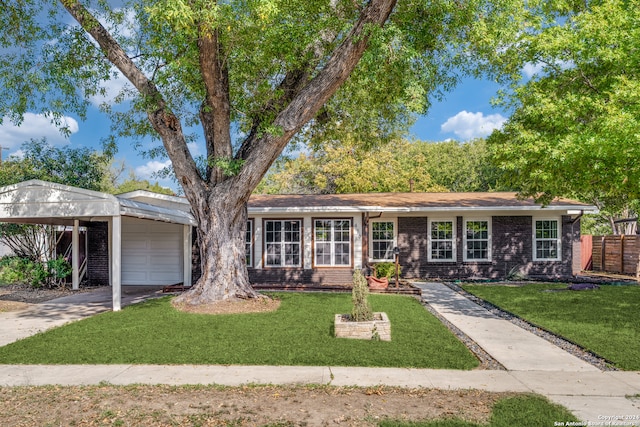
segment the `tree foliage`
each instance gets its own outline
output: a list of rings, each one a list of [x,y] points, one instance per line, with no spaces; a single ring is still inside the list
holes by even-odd
[[[105,166],[109,161],[109,156],[87,148],[55,147],[47,143],[46,139],[32,140],[21,145],[22,157],[11,157],[3,162],[0,171],[0,186],[12,184],[31,179],[38,179],[98,191],[102,190]]]
[[[502,130],[493,134],[489,140],[493,152],[512,185],[519,186],[523,195],[534,196],[545,202],[557,196],[573,197],[605,207],[612,212],[620,211],[640,196],[640,165],[634,160],[640,158],[640,53],[640,3],[636,0],[605,0],[585,2],[544,1],[538,4],[539,14],[533,25],[523,32],[520,41],[504,52],[504,57],[521,65],[536,66],[541,70],[524,84],[518,86],[502,100],[515,111]]]
[[[467,191],[484,191],[507,190],[499,182],[499,173],[492,163],[484,140],[479,139],[464,143],[450,141],[436,143],[432,142],[399,140],[365,150],[358,144],[346,144],[331,146],[309,153],[302,153],[295,159],[282,159],[257,188],[255,192],[267,194],[317,194],[372,192],[405,192],[413,190],[418,192]]]

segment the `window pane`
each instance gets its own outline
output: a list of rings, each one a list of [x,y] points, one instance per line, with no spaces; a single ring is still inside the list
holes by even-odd
[[[265,222],[266,261],[266,266],[296,266],[300,265],[300,221],[291,221],[271,220]]]
[[[372,237],[371,246],[372,250],[371,255],[374,260],[393,260],[394,234],[394,222],[390,221],[377,221],[372,223]]]
[[[437,240],[448,239],[452,239],[453,235],[453,223],[449,221],[443,222],[435,222],[435,221],[431,223],[432,225],[432,232],[431,234],[433,239],[439,239]]]
[[[431,245],[430,254],[432,260],[441,260],[450,261],[454,259],[454,254],[453,249],[454,243],[453,239],[454,235],[453,221],[433,221],[430,223],[431,231],[430,229]]]
[[[489,225],[488,221],[465,221],[466,249],[466,260],[489,260]]]
[[[441,241],[439,242],[432,242],[432,259],[447,260],[453,259],[453,247],[452,242],[445,242]]]
[[[535,220],[535,255],[537,259],[558,259],[559,255],[558,246],[559,246],[558,233],[558,229],[559,225],[557,220]]]
[[[246,263],[248,267],[252,267],[252,241],[253,241],[252,237],[253,233],[252,226],[253,225],[252,221],[247,221],[247,224],[245,240],[245,253]]]
[[[337,220],[323,219],[314,221],[314,260],[316,265],[328,266],[335,265],[350,265],[351,261],[351,220]]]

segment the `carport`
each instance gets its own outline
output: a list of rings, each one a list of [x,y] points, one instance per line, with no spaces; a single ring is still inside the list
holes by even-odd
[[[121,309],[121,285],[165,285],[180,282],[191,284],[191,255],[192,227],[195,221],[189,210],[189,205],[181,198],[139,191],[117,196],[39,180],[32,180],[0,188],[0,222],[72,226],[72,289],[80,288],[78,239],[80,227],[95,222],[106,222],[108,226],[108,247],[109,283],[112,288],[112,307],[115,312]]]

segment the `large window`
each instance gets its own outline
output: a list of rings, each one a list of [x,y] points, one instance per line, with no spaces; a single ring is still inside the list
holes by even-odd
[[[455,261],[455,222],[451,220],[431,220],[429,223],[429,250],[428,257],[429,261]]]
[[[546,219],[544,220],[534,220],[534,260],[560,260],[560,244],[559,221]]]
[[[465,223],[465,261],[489,261],[491,257],[490,236],[491,236],[490,227],[490,222],[487,220],[467,220]]]
[[[248,220],[246,228],[245,247],[245,251],[246,263],[247,267],[252,267],[253,265],[253,220]]]
[[[315,266],[351,266],[351,221],[348,219],[316,219],[314,222],[314,244]]]
[[[265,266],[272,267],[297,267],[301,266],[301,220],[266,220],[264,225],[265,229],[265,251],[266,257],[265,262]]]
[[[371,224],[371,249],[370,249],[372,261],[393,261],[394,259],[393,249],[395,245],[395,222],[391,221],[373,221]]]

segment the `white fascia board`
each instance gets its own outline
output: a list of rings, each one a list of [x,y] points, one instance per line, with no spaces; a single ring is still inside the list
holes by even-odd
[[[354,206],[347,207],[341,206],[333,206],[319,207],[316,206],[312,207],[297,207],[275,208],[268,207],[264,208],[248,208],[249,214],[275,214],[328,213],[359,213],[363,212],[388,213],[396,213],[400,214],[407,213],[456,212],[487,212],[498,211],[502,212],[515,211],[520,213],[528,211],[555,212],[564,212],[569,215],[582,213],[596,213],[599,211],[593,206],[586,206],[578,211],[575,206],[519,206],[515,207],[509,206],[479,207],[396,207]]]
[[[190,225],[195,226],[197,223],[191,214],[180,210],[170,209],[126,199],[120,199],[120,215],[127,216],[179,224]]]
[[[118,198],[131,199],[146,198],[167,201],[178,204],[189,205],[188,201],[183,197],[169,195],[143,190],[134,190],[134,191],[118,194],[115,196]]]
[[[191,207],[188,201],[182,197],[166,195],[143,190],[136,190],[134,191],[120,194],[116,196],[119,199],[130,200],[151,205],[164,207],[170,209],[176,209],[187,212],[191,212]]]

